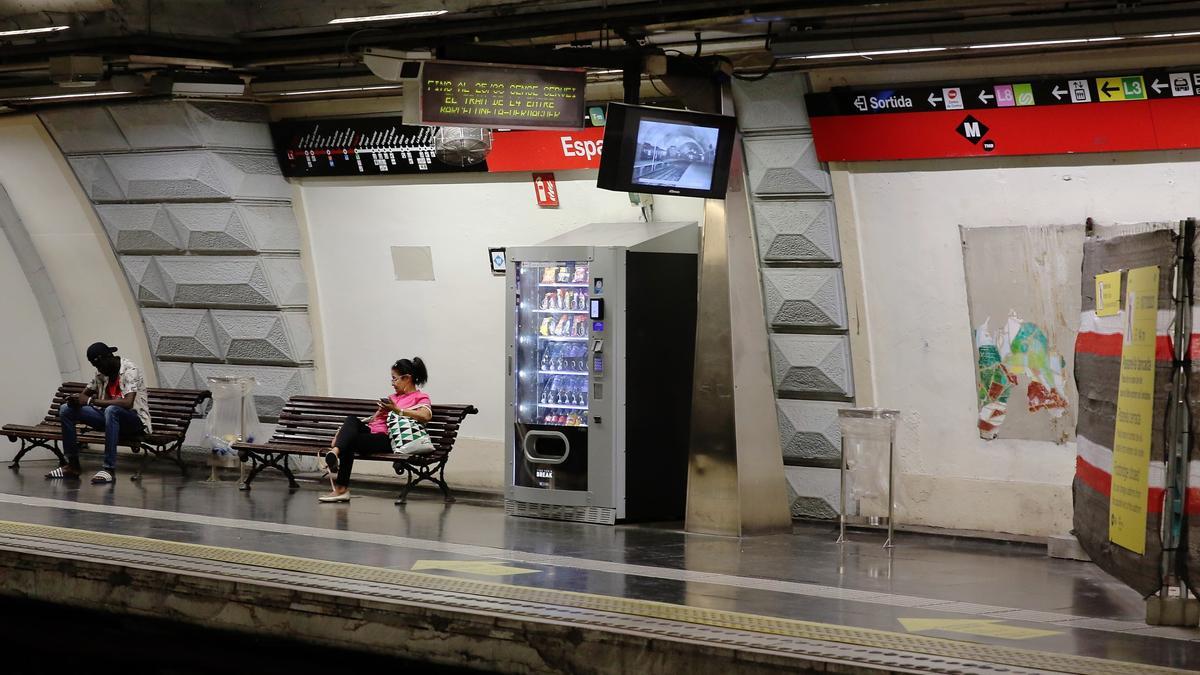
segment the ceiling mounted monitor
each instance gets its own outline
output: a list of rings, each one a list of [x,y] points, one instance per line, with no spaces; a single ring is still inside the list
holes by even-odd
[[[671,109],[609,103],[597,187],[624,192],[662,194],[724,199],[736,130],[735,117]]]

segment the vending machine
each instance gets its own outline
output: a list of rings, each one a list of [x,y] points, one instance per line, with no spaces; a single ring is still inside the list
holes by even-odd
[[[682,518],[685,508],[693,360],[696,324],[699,229],[696,223],[598,223],[585,226],[536,246],[508,248],[507,287],[509,304],[507,361],[506,512],[513,515],[609,524],[634,520],[672,520]]]

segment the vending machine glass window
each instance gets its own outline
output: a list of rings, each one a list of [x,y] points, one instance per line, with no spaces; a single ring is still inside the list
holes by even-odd
[[[517,376],[516,383],[517,419],[520,424],[576,427],[586,427],[588,423],[589,391],[589,291],[591,281],[588,262],[519,262],[517,266]]]

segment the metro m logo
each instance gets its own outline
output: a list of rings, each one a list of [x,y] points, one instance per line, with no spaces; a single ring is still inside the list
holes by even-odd
[[[978,144],[990,129],[980,121],[969,114],[956,128],[956,132],[973,144]]]

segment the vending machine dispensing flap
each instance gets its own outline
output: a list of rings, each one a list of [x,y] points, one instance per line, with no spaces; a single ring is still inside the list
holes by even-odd
[[[524,457],[531,463],[555,465],[565,463],[570,453],[570,443],[566,435],[557,431],[530,430],[526,435],[523,442]],[[542,439],[551,441],[553,446],[557,446],[561,443],[561,454],[542,454],[537,447]]]

